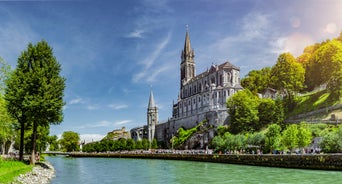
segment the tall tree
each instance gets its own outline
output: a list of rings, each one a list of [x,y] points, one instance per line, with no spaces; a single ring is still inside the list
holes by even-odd
[[[27,123],[32,124],[32,153],[31,158],[35,158],[36,147],[37,129],[38,126],[47,126],[50,124],[58,124],[63,120],[62,112],[62,108],[64,104],[63,98],[65,85],[65,79],[60,76],[61,67],[53,54],[52,48],[44,40],[34,45],[30,43],[28,46],[27,50],[23,51],[21,55],[18,59],[17,67],[10,79],[8,79],[5,97],[8,102],[8,108],[11,115],[19,121],[21,130],[20,153],[20,157],[22,160],[23,141],[25,126]],[[35,159],[31,159],[31,164],[35,164]]]
[[[269,76],[270,78],[271,69],[270,67],[266,67],[259,70],[253,70],[248,73],[241,81],[241,85],[245,88],[246,88],[255,93],[262,93],[268,86],[269,88]]]
[[[62,136],[59,142],[60,142],[61,147],[62,151],[70,152],[73,151],[77,151],[79,150],[79,146],[80,138],[78,133],[71,131],[66,131],[64,132],[63,132]]]
[[[274,88],[281,91],[287,95],[290,95],[301,90],[303,87],[304,77],[305,71],[302,65],[296,61],[296,59],[289,53],[284,53],[279,56],[276,65],[272,68],[271,72],[271,76],[272,84]]]
[[[298,146],[299,148],[303,148],[307,146],[311,143],[312,139],[312,132],[307,128],[306,128],[304,124],[300,124],[300,126],[298,128]]]
[[[282,137],[282,142],[283,146],[287,148],[291,151],[292,151],[292,149],[297,147],[298,145],[298,138],[299,140],[298,133],[298,125],[294,124],[290,124],[283,132]]]
[[[10,116],[6,107],[6,102],[4,98],[4,93],[6,85],[5,83],[8,78],[10,77],[11,71],[10,65],[8,65],[0,56],[0,142],[2,145],[2,154],[5,154],[6,146],[5,146],[7,142],[11,140],[14,136],[15,135],[13,127],[14,127],[14,119]]]
[[[271,83],[274,88],[285,94],[285,102],[286,110],[289,111],[293,110],[295,104],[295,100],[294,100],[296,92],[298,92],[302,90],[304,86],[303,87],[305,76],[305,71],[302,65],[296,61],[296,59],[289,53],[284,53],[279,56],[276,65],[273,66],[271,72]]]
[[[281,138],[281,127],[279,125],[275,124],[270,124],[268,128],[266,134],[265,132],[266,140],[266,146],[272,151],[278,148],[280,144]]]
[[[273,100],[269,98],[263,98],[265,99],[261,99],[258,108],[259,126],[260,126],[259,129],[263,128],[264,127],[269,124],[276,123],[280,123],[282,122],[284,118],[284,114],[281,101],[279,100]]]
[[[229,98],[227,102],[227,106],[230,117],[230,131],[235,134],[242,132],[246,132],[258,130],[260,126],[258,124],[259,119],[258,116],[258,112],[259,98],[250,91],[247,89],[240,91],[235,94],[230,98]]]
[[[321,45],[313,54],[309,61],[309,62],[306,67],[306,79],[305,83],[307,86],[309,90],[311,90],[320,85],[323,84],[327,83],[332,76],[334,74],[340,70],[341,70],[342,64],[342,42],[334,39],[335,40],[329,40],[321,44]]]

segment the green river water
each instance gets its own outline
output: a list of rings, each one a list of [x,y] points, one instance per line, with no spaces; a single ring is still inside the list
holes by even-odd
[[[248,166],[199,162],[162,160],[138,159],[106,158],[70,158],[62,156],[50,156],[45,158],[54,166],[56,177],[52,179],[52,184],[105,184],[109,183],[128,184],[202,184],[245,183],[253,184],[257,183],[264,184],[287,184],[298,183],[303,184],[322,183],[333,184],[342,183],[342,172],[334,171],[308,170],[275,168]]]

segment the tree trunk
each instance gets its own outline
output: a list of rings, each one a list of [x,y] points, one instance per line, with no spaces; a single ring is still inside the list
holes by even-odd
[[[37,129],[37,122],[35,121],[34,120],[33,125],[32,141],[32,150],[30,162],[31,165],[35,165],[36,159],[36,145]]]
[[[6,145],[5,147],[6,141],[4,141],[2,145],[2,155],[5,155],[5,151]]]
[[[24,134],[25,126],[24,128],[25,122],[25,121],[22,117],[20,124],[21,124],[20,131],[20,139],[19,154],[19,160],[22,161],[23,161],[23,157],[24,143]]]

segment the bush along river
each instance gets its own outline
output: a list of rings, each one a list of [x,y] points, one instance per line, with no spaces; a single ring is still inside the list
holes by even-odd
[[[212,184],[233,183],[264,183],[262,184],[273,183],[289,184],[298,183],[304,184],[321,183],[338,183],[342,181],[342,172],[338,171],[308,170],[250,166],[216,163],[185,161],[149,159],[117,158],[87,158],[89,157],[76,158],[61,156],[47,156],[46,160],[52,164],[55,170],[55,176],[50,183],[54,184],[77,183],[87,184],[100,183],[128,183],[151,184],[169,183],[182,184],[191,184],[208,183]]]

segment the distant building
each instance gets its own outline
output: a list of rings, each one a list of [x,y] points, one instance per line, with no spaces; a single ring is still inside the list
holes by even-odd
[[[120,128],[122,129],[117,129],[107,133],[106,137],[104,137],[104,139],[113,140],[117,140],[121,138],[127,139],[131,137],[130,134],[130,132],[126,131],[125,127]]]
[[[196,75],[195,61],[194,60],[195,55],[194,51],[191,47],[189,33],[186,31],[184,48],[181,53],[180,74],[180,89],[177,102],[173,104],[172,117],[166,122],[158,123],[158,110],[153,98],[153,94],[151,91],[147,113],[147,126],[133,128],[131,131],[132,139],[139,140],[146,137],[151,141],[154,137],[159,141],[169,142],[172,136],[177,134],[177,130],[181,127],[186,128],[186,129],[195,127],[196,125],[204,120],[208,120],[210,125],[218,126],[228,123],[228,113],[226,105],[227,99],[240,90],[242,90],[240,83],[240,69],[227,61],[219,65],[213,63],[208,70]],[[202,146],[206,146],[215,133],[211,132],[210,135],[204,136],[207,140],[203,140],[206,144]]]
[[[262,96],[262,98],[267,98],[276,99],[277,95],[277,90],[276,90],[272,88],[267,88],[263,91]]]

